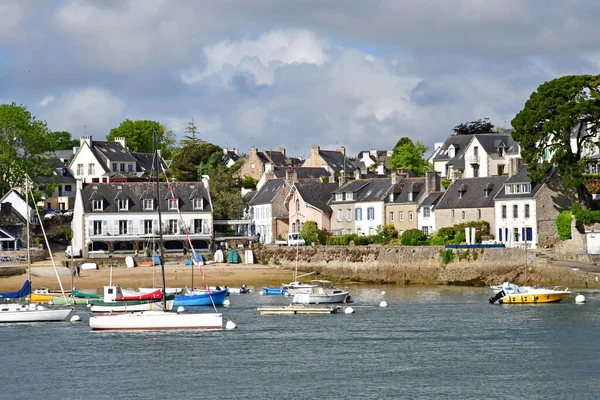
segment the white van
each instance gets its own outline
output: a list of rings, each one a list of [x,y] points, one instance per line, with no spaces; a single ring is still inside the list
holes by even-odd
[[[82,256],[81,252],[81,248],[79,251],[75,251],[75,252],[72,256],[72,246],[70,245],[68,245],[65,251],[65,255],[67,258],[71,258],[71,256],[76,257],[80,257]]]
[[[288,233],[288,237],[287,244],[289,246],[294,246],[298,245],[302,246],[307,244],[305,240],[301,235],[300,233]]]

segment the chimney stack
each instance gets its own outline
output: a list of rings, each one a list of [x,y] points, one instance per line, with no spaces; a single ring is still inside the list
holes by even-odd
[[[522,158],[517,156],[518,157],[510,157],[508,160],[508,173],[509,177],[514,176],[523,165],[523,160]]]
[[[278,148],[278,152],[279,152],[284,156],[286,156],[286,152],[285,148],[281,147]]]
[[[88,147],[91,147],[92,141],[92,136],[81,136],[80,139],[80,146],[83,147],[84,143],[88,145]]]
[[[426,173],[425,186],[425,190],[427,194],[431,193],[433,191],[440,191],[440,187],[441,181],[439,174],[437,171],[427,171]]]
[[[250,150],[250,154],[248,155],[253,156],[257,156],[257,148],[255,147],[251,147]]]
[[[346,155],[346,150],[344,146],[339,147],[341,148],[336,149],[336,151],[341,152],[345,157]]]
[[[126,147],[126,138],[124,137],[118,137],[114,139],[114,142],[116,142],[120,144],[124,149],[128,149]]]
[[[313,145],[311,148],[311,157],[313,157],[314,158],[319,156],[320,148],[318,145]]]
[[[294,185],[297,181],[297,172],[293,169],[289,168],[291,169],[286,169],[286,180],[289,185],[290,186]]]

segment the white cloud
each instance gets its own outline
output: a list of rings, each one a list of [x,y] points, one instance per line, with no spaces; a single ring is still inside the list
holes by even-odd
[[[25,41],[30,38],[35,29],[34,25],[27,26],[27,22],[36,11],[43,7],[41,1],[0,1],[0,16],[2,16],[2,23],[0,23],[0,46],[6,46],[13,45]]]
[[[46,119],[53,130],[67,130],[76,138],[83,134],[91,134],[97,139],[103,139],[109,132],[111,128],[118,126],[125,118],[126,103],[103,88],[80,88],[71,90],[58,98],[42,112],[42,116]]]
[[[237,72],[249,73],[253,75],[257,84],[272,84],[275,70],[283,66],[298,63],[321,65],[326,62],[328,58],[326,52],[329,47],[328,41],[318,37],[313,33],[305,30],[275,30],[261,35],[256,39],[246,39],[238,41],[221,41],[214,45],[205,47],[204,52],[207,63],[204,68],[194,67],[181,74],[182,82],[189,84],[199,83],[206,77],[223,72],[226,67],[230,66]]]
[[[46,107],[50,105],[55,99],[55,97],[51,95],[46,96],[39,104],[42,107]]]

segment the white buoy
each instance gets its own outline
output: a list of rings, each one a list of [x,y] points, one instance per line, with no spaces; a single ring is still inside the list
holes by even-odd
[[[237,328],[237,326],[233,321],[229,320],[226,324],[225,328],[228,330],[232,330]]]
[[[183,306],[179,306],[176,311],[178,312],[176,313],[181,313],[185,311],[185,308]]]
[[[384,300],[379,303],[379,307],[384,308],[388,306],[388,303]]]
[[[284,294],[284,296],[288,297],[289,295],[290,297],[290,293],[286,291]]]
[[[264,293],[264,291],[260,291],[259,294],[259,295],[263,295]]]
[[[70,319],[70,322],[79,322],[81,321],[81,317],[77,315],[73,315]]]
[[[381,295],[385,295],[385,293],[387,292],[383,291],[382,290]]]
[[[347,307],[344,309],[344,313],[350,315],[348,314],[353,314],[355,312],[353,308],[351,307]]]
[[[223,303],[224,306],[229,306],[231,304],[229,298],[226,298]]]
[[[586,300],[584,295],[579,294],[579,295],[576,296],[575,301],[578,304],[585,303]]]
[[[90,308],[92,306],[90,305],[92,304],[88,303],[87,302],[86,307]]]

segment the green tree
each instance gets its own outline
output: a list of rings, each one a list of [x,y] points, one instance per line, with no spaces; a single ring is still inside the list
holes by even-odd
[[[584,75],[566,76],[543,83],[533,92],[523,108],[510,123],[514,129],[512,136],[520,144],[522,158],[528,165],[529,177],[536,182],[543,178],[551,165],[555,165],[562,176],[565,185],[576,188],[580,203],[589,207],[591,202],[584,185],[583,175],[586,170],[587,162],[585,156],[586,150],[592,148],[598,129],[600,118],[600,76]]]
[[[424,154],[429,148],[419,141],[413,142],[410,138],[404,137],[399,139],[388,162],[388,166],[393,169],[401,168],[409,170],[417,176],[424,176],[427,171],[432,167],[424,158]]]
[[[173,157],[170,169],[173,177],[179,181],[196,181],[203,175],[211,175],[211,172],[220,165],[225,165],[223,159],[223,152],[220,147],[208,142],[190,142],[177,151]]]
[[[489,120],[489,118],[485,118],[474,121],[471,121],[464,123],[459,124],[452,129],[457,135],[472,134],[481,134],[490,133],[494,131],[495,127]]]
[[[401,244],[408,246],[408,245],[413,246],[419,245],[420,242],[424,242],[427,238],[425,234],[421,230],[417,229],[411,229],[404,232],[401,237]]]
[[[314,221],[306,221],[303,226],[301,230],[301,235],[305,240],[307,244],[315,243],[319,244],[319,229],[317,223]]]
[[[57,150],[53,134],[48,128],[46,122],[38,120],[23,106],[13,103],[0,105],[0,194],[4,194],[14,187],[22,185],[26,175],[36,183],[39,176],[48,176],[52,175],[52,169],[47,160],[45,153]]]
[[[127,147],[133,152],[150,153],[154,153],[154,133],[156,131],[158,147],[161,150],[163,158],[170,159],[174,152],[175,137],[172,131],[167,130],[165,126],[155,121],[147,120],[137,120],[133,121],[128,119],[121,123],[118,127],[112,129],[107,136],[107,140],[111,141],[121,137],[125,138]]]
[[[55,142],[55,150],[71,150],[75,147],[80,146],[80,141],[72,139],[71,133],[66,131],[55,131],[50,134],[51,140]]]
[[[221,164],[208,174],[210,178],[210,191],[213,208],[213,218],[218,220],[221,219],[239,219],[242,217],[245,207],[240,190],[236,185],[238,180],[232,177],[230,172],[224,164]]]
[[[198,137],[198,132],[199,134],[197,127],[193,118],[192,118],[185,129],[186,134],[187,134],[182,141],[182,145],[186,145],[190,143],[196,143],[201,140]]]

